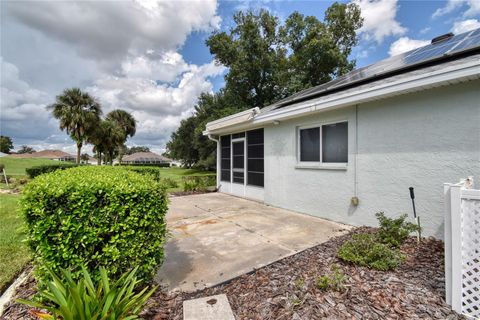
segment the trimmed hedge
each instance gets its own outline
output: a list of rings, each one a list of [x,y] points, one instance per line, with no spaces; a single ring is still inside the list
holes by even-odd
[[[156,181],[160,181],[161,175],[161,171],[159,167],[145,167],[139,166],[141,167],[129,166],[122,166],[122,168],[139,173],[143,175],[151,175]]]
[[[78,164],[72,163],[67,163],[63,162],[63,163],[54,164],[42,165],[32,167],[25,169],[25,170],[27,174],[30,178],[34,178],[42,174],[52,172],[59,170],[63,170],[79,166]]]
[[[80,275],[81,266],[85,266],[88,271],[94,274],[101,265],[107,269],[111,278],[115,279],[125,272],[138,266],[138,277],[144,280],[150,280],[163,260],[166,229],[167,196],[162,185],[155,180],[123,168],[99,166],[84,166],[55,172],[39,176],[25,187],[21,203],[28,230],[27,242],[34,253],[34,261],[38,278],[43,281],[48,280],[48,268],[58,273],[62,269],[70,269],[76,278]]]

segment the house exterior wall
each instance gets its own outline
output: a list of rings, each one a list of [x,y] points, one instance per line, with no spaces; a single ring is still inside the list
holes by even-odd
[[[353,225],[376,225],[375,212],[383,211],[389,216],[395,216],[406,212],[411,216],[412,210],[408,187],[415,187],[417,211],[421,217],[424,234],[443,238],[443,183],[473,175],[480,184],[480,87],[480,80],[469,82],[410,94],[316,114],[283,122],[265,127],[265,174],[264,201],[268,204]],[[298,167],[297,156],[297,127],[306,125],[341,121],[348,120],[348,163],[346,169],[307,169]],[[359,206],[350,205],[350,198],[356,195],[359,199]]]

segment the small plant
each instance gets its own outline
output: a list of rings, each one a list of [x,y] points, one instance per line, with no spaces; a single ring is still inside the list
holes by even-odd
[[[393,248],[388,245],[379,242],[376,234],[358,234],[353,236],[353,239],[344,243],[340,248],[338,252],[338,257],[343,260],[349,262],[362,266],[384,271],[396,268],[405,258],[398,248]]]
[[[295,285],[298,289],[303,289],[303,288],[305,285],[305,280],[302,278],[298,278],[297,280],[296,278]]]
[[[406,214],[402,215],[398,218],[394,219],[386,217],[383,212],[378,212],[376,216],[379,222],[380,227],[377,235],[380,242],[387,245],[397,248],[401,246],[409,236],[413,232],[417,231],[419,227],[415,224],[404,221],[408,218]]]
[[[161,182],[165,187],[169,189],[172,188],[178,188],[178,182],[171,178],[163,178],[162,177]]]
[[[183,178],[183,181],[184,191],[207,191],[208,187],[215,186],[216,184],[216,176],[214,175],[206,175],[204,176],[188,176]]]
[[[318,277],[315,283],[316,287],[321,290],[325,291],[331,289],[337,291],[341,291],[345,288],[345,284],[347,280],[347,277],[336,264],[331,266],[331,273]]]
[[[137,268],[125,273],[116,281],[112,283],[109,279],[105,268],[99,267],[100,280],[94,282],[85,268],[82,269],[82,277],[77,281],[73,280],[72,274],[68,271],[62,269],[60,275],[57,275],[51,271],[49,271],[51,279],[39,293],[40,297],[46,304],[21,299],[17,300],[18,302],[38,308],[46,310],[51,314],[47,314],[36,312],[38,316],[43,319],[52,319],[75,320],[88,319],[92,320],[121,319],[138,319],[138,313],[141,311],[147,300],[154,292],[157,288],[153,288],[148,291],[148,286],[138,293],[134,291],[139,282],[135,275]]]

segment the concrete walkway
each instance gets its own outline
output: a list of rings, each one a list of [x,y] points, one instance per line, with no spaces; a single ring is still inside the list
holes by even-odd
[[[181,289],[185,291],[193,291],[218,284],[271,263],[275,261],[326,241],[347,231],[349,226],[269,206],[259,203],[219,193],[209,193],[200,195],[172,197],[167,217],[168,225],[172,235],[166,246],[166,261],[156,276],[156,280],[171,289]]]

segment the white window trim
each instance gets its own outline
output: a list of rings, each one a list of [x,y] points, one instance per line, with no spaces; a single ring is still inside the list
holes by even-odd
[[[326,125],[336,124],[343,123],[347,123],[347,137],[349,129],[348,126],[349,120],[334,120],[336,121],[321,122],[313,123],[315,124],[304,125],[296,127],[297,143],[297,163],[295,168],[300,169],[319,169],[342,170],[346,170],[348,165],[348,151],[349,143],[350,139],[347,139],[347,162],[342,163],[338,162],[323,162],[323,153],[322,138],[323,132],[322,127]],[[301,138],[300,131],[306,129],[310,129],[313,128],[319,128],[320,133],[319,138],[320,150],[319,148],[320,156],[320,161],[301,161]]]

